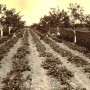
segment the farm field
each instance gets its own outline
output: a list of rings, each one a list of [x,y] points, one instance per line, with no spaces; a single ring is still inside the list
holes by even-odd
[[[80,47],[75,46],[74,48],[73,44],[67,44],[69,43],[67,42],[63,42],[61,43],[57,42],[49,37],[44,36],[43,40],[42,38],[41,40],[42,34],[35,30],[28,28],[24,28],[23,32],[17,33],[16,37],[13,37],[9,39],[9,41],[0,46],[0,90],[90,90],[90,58],[89,54],[84,52],[86,50],[81,51]]]

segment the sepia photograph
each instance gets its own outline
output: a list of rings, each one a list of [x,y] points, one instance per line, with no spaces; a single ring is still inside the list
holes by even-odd
[[[0,90],[90,90],[90,0],[0,0]]]

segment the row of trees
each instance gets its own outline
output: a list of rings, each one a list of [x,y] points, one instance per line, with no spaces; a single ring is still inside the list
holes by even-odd
[[[14,8],[10,9],[7,9],[6,5],[4,5],[0,4],[0,29],[1,33],[0,31],[1,35],[2,36],[8,34],[12,33],[10,32],[15,32],[20,29],[24,27],[25,21],[23,21],[21,20],[22,16],[20,16],[20,12],[18,12],[18,14]]]
[[[78,4],[77,3],[73,4],[71,3],[69,6],[68,11],[63,10],[65,9],[60,10],[58,6],[57,9],[53,8],[51,8],[51,12],[50,10],[49,15],[46,15],[42,18],[41,18],[39,23],[38,24],[34,23],[31,27],[37,28],[38,29],[45,33],[46,32],[52,27],[53,28],[57,27],[62,28],[70,28],[85,27],[90,28],[90,15],[84,15],[83,11],[84,13],[83,7],[82,7]]]

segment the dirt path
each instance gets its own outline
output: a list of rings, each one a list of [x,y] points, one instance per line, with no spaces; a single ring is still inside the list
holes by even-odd
[[[89,63],[90,63],[90,59],[83,54],[76,50],[73,50],[71,49],[67,46],[65,44],[56,42],[56,41],[49,38],[49,39],[53,41],[62,48],[66,50],[71,52],[73,55],[78,56],[85,60]]]
[[[47,52],[52,53],[54,57],[58,57],[66,68],[72,72],[74,73],[74,81],[73,79],[70,81],[69,81],[74,87],[78,86],[79,87],[84,87],[88,90],[90,90],[90,80],[85,76],[87,75],[83,73],[82,69],[75,67],[76,66],[71,63],[67,61],[67,59],[63,57],[52,49],[50,46],[41,40],[42,44],[44,44],[47,49]],[[59,67],[59,66],[58,65],[58,67]]]
[[[39,55],[39,53],[38,53],[34,43],[33,44],[32,38],[33,37],[29,36],[30,50],[31,51],[29,59],[30,59],[30,64],[32,72],[32,87],[31,85],[32,89],[33,90],[44,90],[46,87],[46,90],[50,90],[49,83],[48,84],[48,79],[44,70],[41,66],[42,60],[45,58],[40,58]]]
[[[31,52],[29,57],[30,63],[29,63],[31,67],[31,71],[32,75],[31,74],[32,78],[32,83],[31,87],[32,89],[30,90],[57,90],[59,89],[55,89],[55,85],[58,86],[59,86],[59,82],[58,84],[56,80],[52,78],[47,76],[46,73],[45,69],[42,68],[41,65],[45,58],[43,57],[39,57],[39,54],[35,45],[35,44],[32,39],[31,35],[29,35],[30,50]]]
[[[21,46],[21,39],[19,39],[9,51],[7,54],[8,55],[4,57],[4,60],[3,58],[1,62],[0,73],[0,90],[3,86],[2,81],[4,80],[2,79],[6,77],[6,76],[10,71],[12,67],[12,63],[13,59],[12,61],[14,55],[17,53],[17,49]]]

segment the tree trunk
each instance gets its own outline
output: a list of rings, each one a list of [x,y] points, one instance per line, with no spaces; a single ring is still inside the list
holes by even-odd
[[[77,41],[76,38],[76,31],[74,29],[74,41],[75,45]]]
[[[11,32],[12,26],[11,28],[9,25],[9,35]]]
[[[50,28],[47,34],[48,34],[49,37],[50,35]]]
[[[59,28],[57,25],[57,35],[60,35]]]
[[[0,36],[3,36],[3,26],[0,21],[0,33],[1,35]]]
[[[3,29],[0,29],[1,35],[0,36],[3,36]]]

